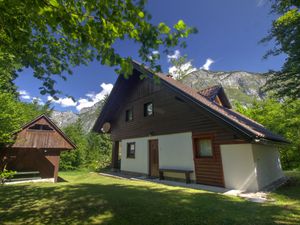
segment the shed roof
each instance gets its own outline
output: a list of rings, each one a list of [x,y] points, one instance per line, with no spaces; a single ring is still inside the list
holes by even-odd
[[[76,145],[52,122],[50,118],[43,114],[37,117],[28,123],[23,126],[20,131],[15,134],[16,136],[15,142],[8,148],[25,148],[48,149],[52,149],[71,150],[76,148]]]

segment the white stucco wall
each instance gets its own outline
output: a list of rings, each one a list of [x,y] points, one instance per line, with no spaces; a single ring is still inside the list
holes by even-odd
[[[278,150],[275,146],[258,144],[233,144],[231,145],[221,145],[221,151],[225,185],[226,188],[236,189],[246,191],[258,191],[268,185],[280,178],[284,176],[281,167]]]
[[[121,152],[122,150],[121,157],[121,170],[123,171],[127,171],[141,173],[148,174],[148,166],[149,162],[148,153],[148,138],[146,137],[144,138],[129,139],[123,140],[121,142]],[[130,142],[135,142],[135,158],[127,158],[127,143],[129,143]]]
[[[279,154],[277,147],[268,145],[264,145],[252,144],[254,160],[257,170],[257,177],[258,187],[259,189],[263,188],[273,182],[284,176],[281,166]]]
[[[256,170],[252,150],[252,144],[231,144],[229,145],[222,145],[220,146],[222,158],[223,169],[225,185],[226,188],[232,189],[252,191],[257,191],[258,187],[256,176]]]
[[[190,170],[194,171],[193,149],[192,142],[192,133],[184,133],[168,135],[159,136],[159,164],[160,168],[172,168]],[[185,179],[185,175],[181,173],[165,173],[165,176],[177,178],[181,178]],[[195,173],[191,173],[191,179],[195,181]]]
[[[148,140],[154,139],[158,139],[159,151],[159,168],[170,168],[185,169],[194,170],[193,152],[192,143],[192,133],[188,132],[186,133],[182,133],[166,135],[162,135],[153,137],[147,137],[132,139],[121,140],[121,149],[122,153],[121,160],[121,170],[126,171],[142,173],[148,174],[149,163],[149,159]],[[133,159],[126,157],[126,147],[128,142],[136,142],[136,147],[135,158]],[[185,178],[184,174],[172,173],[165,173],[165,176],[177,178]],[[190,176],[193,181],[195,177],[194,173]]]

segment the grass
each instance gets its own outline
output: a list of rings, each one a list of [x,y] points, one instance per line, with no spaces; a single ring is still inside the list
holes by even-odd
[[[300,224],[300,172],[293,173],[294,180],[288,185],[271,194],[275,201],[261,204],[246,201],[237,197],[226,196],[209,192],[176,187],[172,187],[148,182],[123,180],[101,176],[95,173],[83,172],[63,172],[59,175],[67,181],[55,184],[47,183],[37,183],[0,186],[0,224],[115,224],[122,225],[129,224],[133,225],[162,224],[166,225],[183,224],[226,224],[230,225],[237,224]]]

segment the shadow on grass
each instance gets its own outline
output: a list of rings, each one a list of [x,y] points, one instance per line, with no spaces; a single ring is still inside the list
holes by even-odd
[[[0,194],[1,198],[0,207],[0,224],[123,224],[196,224],[273,224],[277,223],[296,224],[300,223],[298,215],[300,214],[299,208],[288,208],[270,203],[266,204],[261,204],[244,201],[240,199],[212,193],[195,191],[193,192],[188,192],[183,189],[169,189],[162,186],[137,185],[113,183],[113,184],[90,183],[80,183],[76,184],[64,183],[60,185],[55,184],[42,187],[35,185],[6,186],[0,187]]]

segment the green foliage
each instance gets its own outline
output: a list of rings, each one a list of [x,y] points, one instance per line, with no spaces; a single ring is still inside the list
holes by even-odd
[[[4,169],[3,171],[0,171],[0,184],[4,184],[7,179],[13,178],[13,176],[17,173],[14,171]]]
[[[48,103],[42,106],[35,102],[33,103],[25,103],[21,102],[16,98],[14,94],[6,92],[2,92],[4,93],[0,93],[0,146],[12,143],[14,138],[13,134],[18,131],[25,124],[36,117],[41,114],[49,114],[51,110],[50,111]]]
[[[291,169],[295,168],[300,167],[300,113],[300,100],[292,100],[278,101],[269,97],[268,99],[261,101],[257,101],[253,103],[250,107],[245,107],[240,104],[235,105],[236,110],[262,124],[272,131],[285,137],[291,144],[283,146],[280,147],[281,155],[281,161],[284,169]]]
[[[177,46],[186,47],[185,38],[198,31],[194,28],[188,26],[181,20],[171,28],[165,24],[154,25],[150,22],[151,16],[145,9],[146,0],[127,0],[109,1],[87,0],[76,1],[70,0],[46,0],[41,1],[29,0],[1,0],[0,5],[0,75],[6,78],[25,67],[31,67],[34,71],[34,77],[43,81],[43,85],[40,89],[42,94],[48,93],[55,96],[59,91],[55,89],[54,74],[64,80],[67,78],[62,74],[72,74],[72,67],[83,64],[87,64],[95,59],[104,65],[118,67],[118,72],[129,76],[132,71],[131,58],[121,56],[114,47],[116,42],[128,40],[139,44],[138,56],[153,69],[159,70],[161,68],[157,64],[157,58],[149,57],[152,51],[161,49],[166,53],[173,47]]]
[[[64,129],[65,134],[76,144],[77,148],[74,150],[67,152],[63,152],[61,155],[60,168],[63,170],[72,170],[80,168],[87,168],[93,170],[98,170],[106,167],[110,164],[111,158],[111,154],[112,144],[110,138],[105,134],[99,134],[91,132],[87,134],[84,133],[80,120],[78,122],[69,126]]]
[[[270,55],[278,55],[282,53],[287,55],[285,62],[280,72],[274,72],[269,78],[267,83],[266,90],[273,90],[277,96],[281,97],[286,96],[293,98],[300,98],[300,0],[273,0],[274,3],[272,9],[272,13],[279,15],[277,19],[273,21],[272,27],[270,31],[268,36],[261,41],[264,42],[274,40],[275,42],[275,47],[266,53],[266,58]]]

